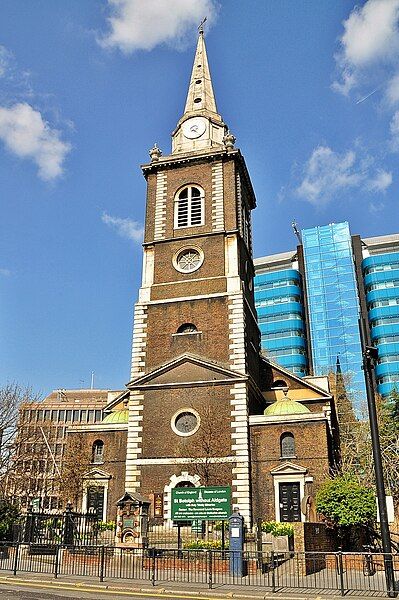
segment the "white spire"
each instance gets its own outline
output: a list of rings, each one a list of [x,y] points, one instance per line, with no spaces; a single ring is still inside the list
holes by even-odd
[[[189,87],[184,113],[201,112],[206,111],[217,115],[217,109],[207,57],[204,35],[202,26],[200,26],[197,46],[193,66]]]
[[[178,123],[176,128],[172,135],[172,154],[211,149],[216,147],[225,148],[224,140],[228,130],[217,110],[205,45],[203,26],[204,20],[199,27],[199,34],[189,86],[184,112]]]

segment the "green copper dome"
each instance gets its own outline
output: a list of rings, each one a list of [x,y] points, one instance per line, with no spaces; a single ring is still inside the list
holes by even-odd
[[[118,410],[110,413],[105,416],[102,422],[104,424],[127,424],[128,422],[128,416],[129,412],[127,408],[122,410]]]
[[[293,415],[306,414],[311,412],[307,407],[299,402],[294,401],[287,397],[276,401],[267,407],[264,412],[264,416],[278,416]]]

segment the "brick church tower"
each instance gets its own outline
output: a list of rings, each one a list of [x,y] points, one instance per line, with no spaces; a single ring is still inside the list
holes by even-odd
[[[162,493],[164,501],[164,518],[170,518],[170,491],[174,486],[232,485],[233,500],[249,523],[251,516],[249,415],[263,411],[264,401],[259,388],[259,357],[260,339],[254,304],[251,235],[251,211],[255,206],[255,197],[243,156],[234,146],[235,140],[217,110],[208,63],[203,32],[201,28],[184,112],[172,135],[172,152],[164,157],[156,145],[150,152],[151,162],[141,168],[148,184],[146,214],[142,284],[135,307],[129,417],[126,468],[126,490],[147,495]],[[206,481],[197,465],[213,465],[213,476]]]

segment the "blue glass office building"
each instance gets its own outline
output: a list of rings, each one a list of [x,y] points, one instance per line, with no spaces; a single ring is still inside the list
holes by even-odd
[[[399,391],[399,251],[375,254],[365,258],[362,264],[368,312],[372,343],[378,348],[378,363],[375,369],[375,374],[379,393],[383,395],[389,394],[394,387]]]
[[[351,236],[348,223],[344,222],[315,228],[302,231],[303,252],[308,304],[308,317],[310,334],[313,371],[315,375],[324,375],[334,370],[339,356],[342,372],[349,375],[347,386],[354,391],[359,392],[365,397],[365,385],[363,373],[361,369],[362,357],[358,321],[360,314],[360,309]]]
[[[287,269],[258,274],[255,279],[255,295],[258,314],[258,322],[261,330],[262,348],[271,358],[297,375],[302,376],[308,373],[307,346],[305,335],[304,310],[303,309],[301,275],[297,269],[287,267]]]
[[[357,235],[351,235],[348,223],[344,222],[303,230],[301,234],[302,239],[296,250],[255,260],[255,297],[263,349],[271,358],[300,376],[309,374],[322,375],[334,370],[338,356],[343,373],[349,373],[349,387],[361,397],[365,395],[358,323],[359,314],[363,316],[368,327],[367,336],[378,349],[379,356],[375,371],[378,392],[385,396],[395,388],[399,390],[399,234],[362,239]]]

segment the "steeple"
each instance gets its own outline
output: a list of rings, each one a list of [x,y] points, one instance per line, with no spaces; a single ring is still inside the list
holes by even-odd
[[[196,51],[192,71],[187,98],[185,107],[184,114],[190,113],[203,112],[205,111],[214,115],[217,114],[217,110],[212,83],[209,67],[204,37],[203,27],[200,25]]]
[[[224,139],[228,130],[220,114],[218,114],[208,61],[203,30],[203,21],[199,28],[199,34],[185,107],[183,115],[180,119],[175,130],[172,134],[172,154],[183,153],[205,149],[212,149],[216,147],[225,148]]]

